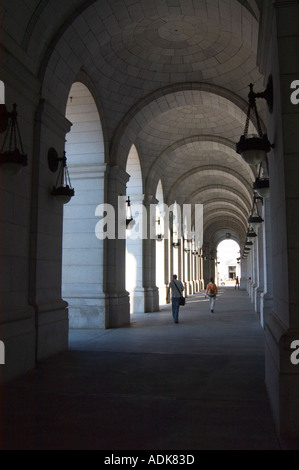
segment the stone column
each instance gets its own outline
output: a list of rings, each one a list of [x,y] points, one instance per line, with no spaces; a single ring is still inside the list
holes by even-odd
[[[170,269],[171,245],[172,241],[170,236],[167,238],[165,238],[164,243],[164,251],[165,255],[164,260],[164,273],[165,293],[165,303],[169,303],[169,299],[167,296],[167,288],[169,284],[170,280]],[[171,234],[167,234],[167,236],[169,235]],[[166,237],[166,232],[165,235]]]
[[[130,313],[144,313],[144,299],[143,276],[143,247],[144,237],[147,237],[147,216],[143,204],[144,196],[139,194],[137,195],[131,195],[130,199],[133,219],[135,220],[135,224],[131,229],[126,231],[126,288],[129,292],[130,296]]]
[[[252,299],[253,280],[253,267],[254,249],[254,245],[252,245],[250,252],[247,258],[248,276],[248,286],[247,288],[250,299]]]
[[[259,226],[257,229],[258,235],[256,242],[257,256],[256,258],[257,284],[255,288],[255,311],[260,314],[260,298],[264,290],[264,260],[263,255],[264,251],[263,246],[263,226]]]
[[[200,290],[204,290],[205,285],[204,278],[203,258],[203,251],[201,248],[200,253],[199,264],[200,274],[200,278],[199,276],[200,282]]]
[[[34,115],[39,99],[39,90],[40,84],[18,60],[16,55],[9,56],[9,60],[1,60],[1,79],[4,83],[5,92],[0,101],[6,106],[8,112],[12,111],[14,103],[17,103],[18,122],[24,150],[28,157],[28,165],[22,169],[20,173],[13,177],[6,174],[0,168],[0,189],[1,193],[0,216],[1,233],[0,242],[0,279],[1,283],[0,306],[0,335],[1,345],[5,353],[5,365],[0,365],[0,383],[9,380],[34,368],[36,361],[36,311],[34,299],[30,298],[28,303],[28,290],[30,279],[31,256],[31,247],[34,242],[31,237],[31,220],[32,214],[31,201],[32,187],[38,183],[33,175],[34,162],[33,153],[40,151],[35,148],[35,137],[33,133],[34,123]],[[6,130],[2,130],[4,133],[0,135],[1,143],[3,143]],[[9,142],[5,142],[4,151],[8,149]]]
[[[184,266],[183,272],[184,274],[185,294],[188,295],[192,294],[192,288],[191,267],[191,253],[189,250],[189,243],[184,240],[183,241],[182,254]]]
[[[263,2],[260,32],[259,54],[261,69],[267,78],[272,73],[274,90],[274,100],[273,115],[268,114],[267,129],[269,139],[274,146],[269,159],[270,175],[273,291],[273,313],[267,317],[265,332],[266,346],[266,384],[277,429],[281,440],[299,441],[299,366],[291,361],[293,341],[299,341],[299,314],[298,266],[299,258],[298,220],[299,192],[298,180],[299,144],[299,105],[292,101],[292,95],[295,91],[290,85],[299,78],[298,45],[298,28],[299,6],[297,1],[287,0],[278,0],[274,2]]]
[[[144,312],[155,312],[159,311],[159,292],[156,283],[156,240],[153,235],[154,233],[153,229],[156,225],[156,210],[151,210],[151,206],[155,206],[158,202],[156,198],[151,195],[146,195],[143,202],[145,209],[145,215],[147,218],[147,235],[143,241],[143,277],[144,299]]]
[[[109,238],[105,239],[104,248],[104,291],[106,295],[105,324],[105,328],[114,328],[123,326],[130,323],[130,317],[129,294],[126,290],[125,286],[126,230],[125,220],[126,214],[125,207],[119,207],[119,196],[122,196],[122,201],[125,201],[126,188],[126,184],[129,178],[128,174],[118,166],[107,167],[106,177],[107,197],[107,202],[114,208],[115,214],[115,239]]]
[[[104,181],[106,168],[105,164],[85,163],[78,165],[69,165],[72,185],[75,189],[75,196],[64,209],[63,246],[63,271],[62,275],[63,291],[63,298],[68,302],[69,310],[69,328],[105,328],[105,295],[103,291],[103,241],[100,236],[96,236],[97,225],[98,221],[97,216],[104,217],[104,209],[97,215],[97,208],[104,207],[100,204],[104,199]]]
[[[257,265],[258,267],[258,239],[257,236],[254,240],[254,245],[252,246],[250,254],[251,254],[252,268],[252,276],[251,297],[251,301],[255,308],[256,302],[256,293],[258,285],[259,280],[258,279],[258,274],[259,276]]]
[[[210,259],[210,247],[208,243],[205,243],[203,247],[203,272],[204,288],[204,290],[209,281],[211,277],[211,272]]]
[[[249,293],[249,284],[248,277],[249,279],[248,270],[248,256],[246,259],[242,259],[241,257],[241,274],[240,285],[240,289],[245,290]]]
[[[266,322],[267,316],[272,313],[273,309],[273,292],[272,269],[272,236],[271,231],[270,208],[270,199],[266,198],[265,197],[263,205],[263,214],[262,216],[264,220],[263,227],[263,261],[264,292],[261,294],[260,301],[260,316],[261,324],[264,328]]]
[[[57,202],[56,198],[51,194],[52,188],[56,184],[57,174],[50,171],[48,164],[48,151],[51,146],[56,149],[58,156],[62,156],[65,144],[65,137],[71,128],[71,123],[45,100],[41,100],[36,114],[35,125],[35,149],[33,157],[33,182],[31,208],[31,231],[29,293],[30,303],[35,307],[36,327],[36,351],[37,359],[41,360],[68,348],[68,315],[67,302],[62,299],[62,244],[63,222],[63,205]]]

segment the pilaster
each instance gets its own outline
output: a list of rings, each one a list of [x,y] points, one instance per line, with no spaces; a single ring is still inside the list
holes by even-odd
[[[107,203],[113,207],[115,212],[115,238],[107,238],[104,242],[104,279],[103,288],[106,295],[105,316],[105,328],[112,328],[120,327],[130,323],[130,316],[129,293],[126,291],[125,280],[126,226],[125,222],[126,214],[125,207],[119,207],[119,196],[124,196],[126,193],[126,184],[129,178],[128,174],[118,166],[107,167],[106,178],[106,183]]]
[[[68,348],[68,315],[67,302],[63,301],[61,294],[62,250],[63,208],[50,193],[58,177],[49,170],[47,158],[49,148],[53,147],[62,155],[65,143],[65,134],[70,131],[71,123],[45,100],[41,100],[36,113],[35,124],[35,144],[33,156],[31,207],[30,261],[29,282],[29,300],[35,311],[36,341],[36,354],[38,361],[63,350]]]
[[[156,241],[153,229],[156,225],[156,212],[155,207],[158,203],[158,201],[153,195],[145,195],[143,203],[145,208],[145,212],[147,220],[146,226],[147,228],[147,235],[143,241],[143,276],[144,298],[144,311],[149,313],[159,311],[159,291],[156,285]]]

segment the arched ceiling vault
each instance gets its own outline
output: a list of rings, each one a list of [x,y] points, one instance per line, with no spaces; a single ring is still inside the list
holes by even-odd
[[[218,218],[210,219],[209,224],[205,227],[204,240],[204,245],[208,245],[210,249],[215,250],[219,242],[226,238],[227,238],[227,233],[232,238],[239,243],[241,247],[244,245],[246,238],[244,234],[244,228],[240,223],[238,219],[230,218],[232,219],[224,219],[217,217]]]
[[[185,0],[161,0],[153,2],[141,0],[49,0],[20,2],[21,14],[17,12],[11,0],[3,0],[1,6],[3,13],[3,46],[26,65],[27,70],[40,81],[40,98],[48,101],[61,112],[65,113],[67,98],[72,84],[81,76],[88,77],[93,96],[101,111],[104,138],[106,147],[106,163],[124,168],[132,145],[136,147],[140,161],[145,194],[154,194],[160,180],[166,201],[178,200],[182,203],[201,203],[204,207],[204,240],[210,243],[230,230],[240,243],[245,238],[246,222],[252,199],[252,186],[257,170],[248,166],[235,151],[235,145],[244,131],[249,83],[254,83],[257,92],[263,89],[264,78],[259,72],[257,64],[257,50],[259,26],[260,0],[198,0],[193,2]],[[257,104],[261,118],[265,122],[266,106],[261,99]],[[14,24],[14,43],[11,39],[11,24]],[[250,124],[250,133],[255,132],[255,121]]]
[[[239,192],[234,188],[230,186],[220,185],[211,185],[207,184],[209,185],[204,186],[190,194],[183,204],[190,204],[194,203],[201,204],[206,204],[210,200],[217,198],[221,200],[225,199],[230,201],[237,205],[239,209],[241,209],[244,214],[250,213],[253,204],[244,197],[244,193]]]
[[[252,191],[251,186],[248,181],[243,178],[241,174],[236,172],[230,168],[223,167],[219,165],[210,165],[204,166],[195,168],[194,168],[183,174],[174,182],[167,195],[166,200],[169,205],[176,201],[181,204],[186,200],[190,192],[194,192],[198,186],[202,187],[207,180],[211,184],[217,185],[219,181],[228,183],[228,187],[239,188],[240,192],[244,192],[246,198],[251,202],[252,196]]]

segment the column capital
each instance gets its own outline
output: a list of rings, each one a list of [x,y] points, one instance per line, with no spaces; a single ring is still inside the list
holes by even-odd
[[[107,165],[107,174],[109,179],[114,179],[118,181],[120,183],[125,184],[129,181],[130,175],[119,166],[117,165]]]
[[[58,110],[54,107],[45,99],[41,99],[38,106],[36,114],[36,121],[41,123],[52,130],[56,134],[57,134],[65,139],[65,135],[71,130],[72,123]]]
[[[152,195],[144,195],[143,202],[144,205],[148,207],[149,206],[152,204],[152,205],[156,205],[160,202],[156,199],[156,197]]]

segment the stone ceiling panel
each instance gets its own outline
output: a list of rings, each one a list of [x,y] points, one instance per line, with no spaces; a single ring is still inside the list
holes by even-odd
[[[170,201],[177,199],[181,201],[204,200],[207,225],[216,227],[209,214],[216,211],[223,223],[238,224],[238,237],[244,224],[243,212],[250,204],[252,196],[252,184],[256,171],[244,163],[234,150],[235,144],[244,130],[247,106],[248,84],[253,81],[258,92],[263,88],[263,78],[259,72],[256,59],[259,27],[259,4],[253,0],[161,0],[153,2],[146,0],[63,0],[26,1],[2,0],[0,10],[3,21],[3,44],[17,58],[24,61],[29,72],[39,77],[41,85],[41,96],[64,114],[70,88],[80,74],[85,74],[93,88],[95,101],[102,113],[104,138],[111,153],[106,155],[106,162],[124,167],[131,147],[136,145],[146,185],[145,191],[154,189],[161,178],[165,196]],[[258,103],[261,117],[265,119],[265,104]],[[249,133],[254,133],[254,126],[250,125]],[[233,198],[237,208],[232,209]],[[234,220],[239,217],[239,224]]]

